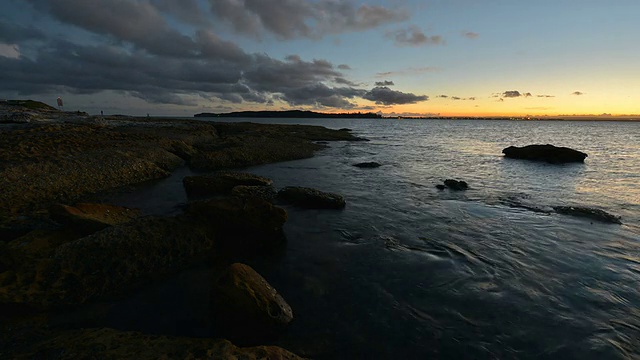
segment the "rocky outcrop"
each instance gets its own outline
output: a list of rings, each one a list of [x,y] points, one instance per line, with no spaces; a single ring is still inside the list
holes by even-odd
[[[181,360],[186,359],[225,359],[262,360],[266,359],[279,360],[292,360],[303,359],[281,347],[271,346],[237,347],[227,340],[217,339],[177,337],[154,335],[148,335],[136,332],[128,332],[105,328],[98,329],[85,329],[62,332],[48,337],[27,348],[15,349],[7,354],[10,359],[52,359],[65,360],[88,359],[134,359],[138,360],[151,359]]]
[[[381,166],[382,165],[376,162],[361,162],[363,163],[359,163],[353,164],[354,167],[363,168],[376,168]]]
[[[279,198],[292,204],[299,207],[317,209],[341,209],[345,207],[346,203],[344,197],[338,194],[320,191],[312,188],[300,187],[285,187],[278,192],[278,198]]]
[[[226,195],[230,194],[233,188],[237,186],[268,186],[273,184],[272,180],[264,177],[248,173],[234,172],[221,172],[216,174],[201,176],[188,176],[183,179],[183,184],[189,197],[193,198],[220,195]]]
[[[502,150],[506,158],[522,159],[538,161],[544,161],[549,163],[556,164],[575,162],[583,162],[588,155],[585,153],[566,147],[558,147],[548,144],[544,145],[531,145],[520,147],[511,146]]]
[[[278,292],[259,274],[249,266],[241,263],[234,263],[227,268],[215,282],[211,294],[211,299],[212,312],[215,316],[214,321],[222,327],[221,331],[227,336],[236,337],[259,337],[263,335],[268,335],[283,329],[293,318],[293,313],[291,308]]]
[[[467,182],[460,180],[451,179],[447,179],[444,181],[444,185],[440,185],[440,187],[436,186],[439,189],[443,190],[444,188],[445,187],[455,191],[463,191],[468,189],[468,185]]]
[[[150,280],[176,271],[203,257],[212,255],[214,243],[210,228],[185,216],[178,217],[150,217],[137,219],[129,223],[110,227],[86,237],[63,244],[56,248],[50,258],[44,258],[15,270],[15,275],[5,275],[3,285],[0,289],[0,303],[13,303],[26,304],[46,308],[62,305],[82,304],[88,301],[108,297],[118,296]]]
[[[599,209],[584,207],[562,206],[556,206],[552,208],[559,214],[569,215],[586,218],[598,221],[607,223],[622,224],[621,218],[618,216],[609,213]]]
[[[249,198],[256,198],[264,200],[269,202],[273,202],[277,194],[276,189],[272,186],[250,186],[240,185],[233,188],[231,193],[233,196]]]
[[[284,239],[282,228],[287,219],[287,214],[285,210],[261,199],[255,198],[225,197],[190,203],[187,210],[188,214],[199,221],[207,224],[216,235],[219,245],[225,249],[234,252],[248,253],[271,248],[281,243]]]
[[[80,203],[73,206],[58,204],[52,206],[49,210],[50,217],[54,220],[59,223],[78,230],[79,232],[89,234],[96,232],[110,226],[128,222],[135,218],[140,216],[140,210],[105,204]]]

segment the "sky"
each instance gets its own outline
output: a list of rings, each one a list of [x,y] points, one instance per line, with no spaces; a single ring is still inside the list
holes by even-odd
[[[640,114],[640,0],[422,0],[355,1],[341,0],[1,0],[0,5],[0,99],[35,99],[53,105],[60,96],[67,110],[110,114],[190,116],[202,112],[303,109],[324,112],[373,112],[394,116],[492,116],[627,115]]]

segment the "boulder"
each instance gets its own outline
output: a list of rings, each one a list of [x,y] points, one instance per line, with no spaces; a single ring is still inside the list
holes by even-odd
[[[552,208],[558,213],[566,215],[570,215],[579,217],[583,217],[607,223],[622,224],[620,217],[606,212],[602,210],[593,208],[584,207],[562,206],[556,206]]]
[[[282,199],[298,207],[318,209],[341,209],[345,207],[346,203],[344,197],[338,194],[323,192],[312,188],[300,187],[285,187],[278,192],[278,198]]]
[[[446,186],[442,184],[437,184],[436,187],[438,190],[445,190],[446,188]]]
[[[231,192],[232,195],[239,197],[258,198],[272,203],[276,196],[277,192],[273,186],[254,186],[240,185],[234,187]]]
[[[360,168],[376,168],[381,166],[382,165],[376,162],[363,162],[361,163],[353,164],[353,166]]]
[[[284,328],[293,318],[292,309],[282,297],[264,278],[248,265],[238,263],[234,263],[227,268],[215,282],[211,294],[212,313],[215,317],[214,321],[220,326],[225,335],[245,337],[252,337],[256,335],[265,335]]]
[[[444,185],[448,188],[455,191],[463,191],[468,189],[468,184],[464,181],[460,181],[452,179],[447,179],[444,181]]]
[[[104,204],[80,203],[73,206],[58,204],[54,205],[49,210],[50,217],[55,221],[59,223],[76,229],[81,232],[88,234],[101,230],[109,226],[128,222],[140,215],[140,210]]]
[[[506,158],[522,159],[538,161],[545,161],[549,163],[555,164],[575,162],[583,162],[588,155],[585,153],[566,147],[557,147],[553,145],[548,144],[544,145],[531,145],[520,147],[511,146],[502,150]]]
[[[12,359],[56,359],[60,360],[91,359],[163,359],[168,360],[199,359],[233,359],[256,360],[262,359],[285,360],[292,360],[303,359],[280,347],[270,346],[237,347],[228,340],[220,339],[176,337],[171,336],[149,335],[136,332],[120,331],[107,328],[88,328],[61,332],[47,337],[28,347],[16,346],[4,355]]]
[[[243,253],[272,248],[284,240],[283,226],[287,219],[287,211],[259,198],[224,197],[201,201],[191,203],[187,209],[188,214],[202,223],[206,223],[215,234],[219,245],[230,251]]]
[[[186,191],[189,197],[201,197],[230,194],[233,188],[240,185],[247,186],[269,186],[273,183],[271,179],[264,177],[248,173],[236,172],[222,172],[211,175],[201,176],[191,176],[183,178],[183,183]]]

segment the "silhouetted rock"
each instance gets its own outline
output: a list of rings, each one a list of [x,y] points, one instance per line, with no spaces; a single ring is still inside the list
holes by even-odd
[[[381,166],[382,165],[376,162],[363,162],[361,163],[353,164],[353,166],[361,168],[376,168]]]
[[[201,197],[230,194],[233,188],[240,185],[249,186],[268,186],[272,184],[272,180],[264,177],[248,173],[234,172],[222,172],[211,175],[201,176],[191,176],[183,178],[183,183],[186,191],[189,197]]]
[[[593,208],[583,207],[561,206],[556,206],[552,208],[558,213],[568,215],[587,218],[603,222],[608,223],[622,224],[620,216],[613,215],[602,210]]]
[[[222,328],[223,334],[227,337],[243,339],[271,335],[276,331],[283,329],[294,318],[291,308],[278,292],[264,278],[248,265],[235,263],[228,267],[215,282],[211,294],[211,304],[215,323]]]
[[[285,187],[278,192],[278,198],[282,199],[294,205],[299,207],[321,209],[340,209],[345,207],[346,203],[344,198],[340,195],[332,193],[324,192],[315,189],[303,187]]]
[[[231,193],[233,196],[253,198],[258,198],[269,202],[273,202],[277,194],[276,189],[272,186],[254,186],[240,185],[234,187]]]
[[[82,233],[90,234],[110,226],[130,221],[140,215],[140,210],[105,204],[79,203],[74,206],[70,206],[61,204],[56,204],[49,209],[49,213],[52,219],[59,223],[76,229]]]
[[[338,130],[341,131],[348,131],[348,132],[352,131],[352,129],[346,128],[342,128]]]
[[[554,164],[574,162],[584,162],[584,160],[588,155],[585,153],[565,147],[558,147],[548,144],[544,145],[531,145],[520,147],[511,146],[502,150],[506,157],[510,158],[531,160],[538,161],[545,161]]]
[[[468,184],[464,181],[460,181],[452,179],[447,179],[444,181],[444,185],[448,188],[455,191],[463,191],[468,189]]]
[[[436,188],[439,190],[445,190],[446,188],[446,186],[442,184],[438,184],[437,186],[436,184]]]

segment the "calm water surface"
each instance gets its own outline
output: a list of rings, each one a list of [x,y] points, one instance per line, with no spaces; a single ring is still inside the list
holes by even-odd
[[[278,188],[291,185],[308,186],[345,195],[347,206],[343,211],[287,209],[290,217],[285,229],[288,240],[287,249],[281,256],[250,262],[285,296],[297,317],[277,344],[305,356],[323,359],[381,358],[506,359],[512,358],[605,359],[640,358],[640,187],[640,123],[386,120],[333,120],[245,119],[254,122],[317,124],[332,128],[348,127],[371,142],[332,142],[314,158],[250,168],[251,172],[272,178]],[[156,293],[167,298],[166,308],[175,308],[178,300],[189,304],[191,310],[151,322],[157,313],[141,311],[141,298],[120,306],[131,323],[147,323],[155,331],[207,337],[207,327],[197,320],[206,315],[206,306],[192,299],[206,295],[197,281],[207,277],[205,270],[183,275]],[[191,171],[185,169],[158,184],[115,202],[141,207],[148,213],[170,213],[177,203],[186,202],[180,180]],[[547,143],[575,148],[590,154],[584,164],[554,165],[502,158],[501,150],[510,145],[525,145],[534,143]],[[546,212],[556,205],[589,206],[622,216],[623,226]],[[465,192],[438,191],[434,186],[448,178],[466,180],[471,188]],[[383,165],[376,169],[358,169],[351,164],[375,160]]]

